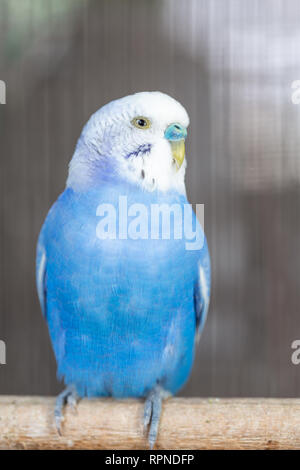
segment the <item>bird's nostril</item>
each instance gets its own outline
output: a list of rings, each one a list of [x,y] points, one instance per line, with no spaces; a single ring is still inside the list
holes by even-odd
[[[180,126],[178,125],[173,126],[176,128],[174,129],[180,130]]]

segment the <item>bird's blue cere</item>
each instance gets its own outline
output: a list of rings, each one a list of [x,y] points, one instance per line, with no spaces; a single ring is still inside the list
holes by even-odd
[[[184,139],[186,139],[187,135],[187,128],[178,123],[174,123],[170,125],[169,125],[166,130],[164,135],[167,140],[172,141],[176,141]]]

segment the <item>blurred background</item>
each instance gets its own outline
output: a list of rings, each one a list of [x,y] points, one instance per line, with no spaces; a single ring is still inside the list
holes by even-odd
[[[57,394],[63,386],[56,381],[56,369],[46,325],[41,315],[36,294],[34,272],[36,239],[47,211],[64,187],[68,164],[81,129],[92,112],[111,100],[137,91],[158,90],[168,93],[183,103],[190,115],[191,123],[187,146],[188,167],[186,180],[190,202],[205,204],[205,227],[212,258],[212,298],[209,316],[201,341],[191,379],[180,394],[187,396],[238,396],[295,397],[300,393],[300,368],[291,363],[291,343],[300,337],[300,252],[298,247],[300,223],[300,104],[295,104],[293,83],[300,78],[300,2],[296,0],[187,0],[0,0],[0,79],[6,82],[6,104],[0,104],[1,218],[0,242],[0,339],[7,343],[7,365],[0,365],[0,394]]]

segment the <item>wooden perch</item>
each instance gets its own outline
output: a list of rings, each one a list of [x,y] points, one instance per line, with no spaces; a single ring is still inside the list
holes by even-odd
[[[295,449],[300,448],[300,399],[195,399],[173,398],[164,402],[161,422],[156,449]],[[62,436],[57,435],[53,422],[54,398],[1,396],[0,401],[0,449],[147,449],[148,445],[142,429],[143,402],[137,400],[115,401],[110,399],[94,400],[81,400],[76,414],[67,408],[62,429]]]

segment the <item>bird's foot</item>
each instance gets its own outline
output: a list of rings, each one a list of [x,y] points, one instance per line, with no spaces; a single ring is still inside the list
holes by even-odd
[[[76,390],[74,386],[68,386],[57,396],[56,401],[54,412],[55,424],[58,433],[61,435],[61,424],[64,419],[63,414],[63,409],[66,404],[70,406],[75,413],[78,400],[78,396]]]
[[[157,436],[160,419],[162,406],[162,400],[170,395],[169,392],[165,391],[161,386],[157,385],[149,394],[145,401],[144,412],[144,429],[146,432],[149,426],[148,439],[150,449],[153,449]]]

